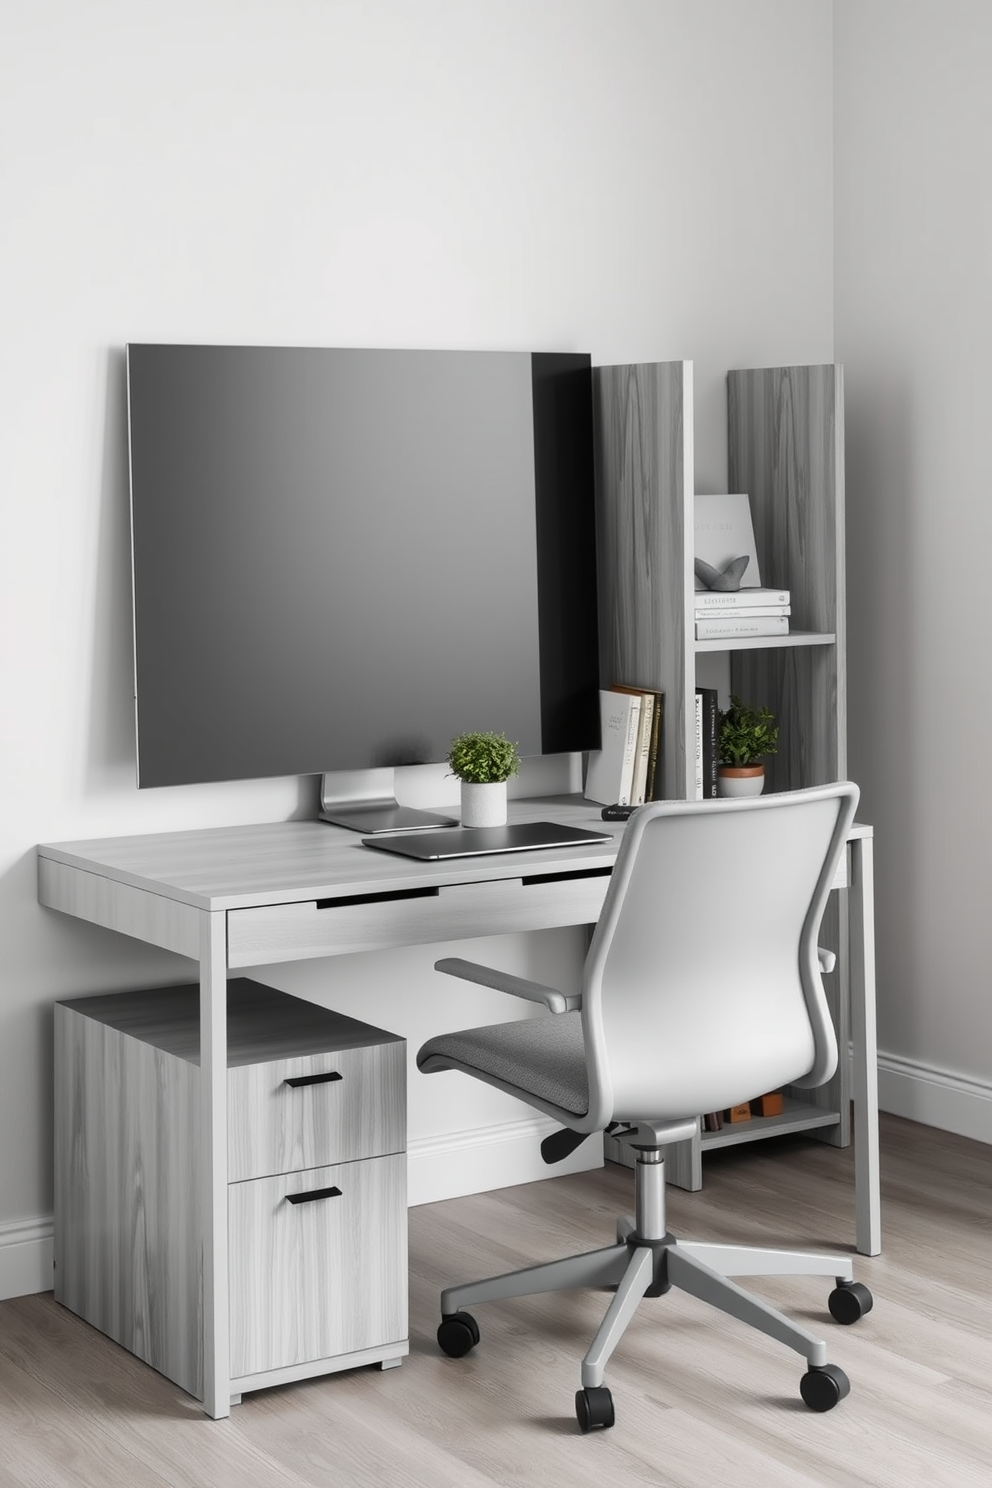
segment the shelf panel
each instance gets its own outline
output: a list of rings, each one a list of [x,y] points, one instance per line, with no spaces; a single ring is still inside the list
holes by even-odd
[[[786,635],[773,636],[729,637],[694,641],[694,648],[697,653],[706,652],[731,651],[832,645],[836,643],[836,633],[793,631]]]
[[[702,1149],[722,1147],[838,1124],[840,1120],[839,1112],[827,1110],[786,1097],[784,1111],[779,1115],[767,1117],[753,1117],[747,1121],[726,1125],[717,1132],[701,1131]]]

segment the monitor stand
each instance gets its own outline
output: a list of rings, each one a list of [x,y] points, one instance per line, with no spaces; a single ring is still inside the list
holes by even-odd
[[[368,835],[407,831],[421,831],[434,827],[450,827],[459,825],[457,818],[425,810],[400,805],[396,799],[393,768],[383,768],[374,770],[324,773],[321,784],[320,819]]]

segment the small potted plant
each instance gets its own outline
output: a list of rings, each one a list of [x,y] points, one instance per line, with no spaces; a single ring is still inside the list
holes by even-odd
[[[777,753],[778,729],[774,715],[765,707],[753,708],[745,704],[738,695],[732,695],[730,707],[720,713],[718,783],[718,794],[723,797],[759,795],[764,785],[764,757]]]
[[[447,761],[453,774],[461,780],[461,822],[466,827],[498,826],[505,824],[507,817],[507,780],[518,773],[520,760],[517,745],[506,738],[504,734],[492,732],[467,732],[451,740]]]

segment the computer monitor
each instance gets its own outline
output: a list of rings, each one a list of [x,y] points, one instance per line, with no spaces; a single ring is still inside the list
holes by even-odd
[[[598,657],[590,358],[580,354],[131,344],[127,356],[138,785],[143,787],[378,768],[444,760],[451,737],[471,729],[503,731],[526,755],[586,750],[598,745]]]

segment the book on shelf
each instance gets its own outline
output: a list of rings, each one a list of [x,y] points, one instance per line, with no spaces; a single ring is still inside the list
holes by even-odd
[[[703,747],[702,697],[698,689],[694,696],[694,733],[693,778],[694,784],[693,797],[696,801],[703,799],[703,765],[702,761]]]
[[[697,495],[694,499],[694,556],[721,573],[735,558],[747,557],[747,561],[741,577],[741,591],[760,589],[761,581],[748,494]],[[726,592],[709,590],[696,578],[697,593]]]
[[[722,1111],[716,1111],[703,1114],[703,1130],[709,1132],[715,1132],[721,1130],[724,1124],[723,1114]]]
[[[695,636],[697,640],[724,639],[785,635],[789,633],[790,621],[788,615],[748,617],[744,612],[733,615],[720,615],[695,621]]]
[[[584,797],[605,804],[632,805],[631,793],[633,785],[635,764],[638,752],[641,699],[640,693],[625,693],[610,689],[600,689],[601,748],[589,752]]]
[[[791,593],[787,588],[751,587],[734,591],[696,590],[694,594],[695,611],[697,616],[728,611],[735,612],[740,609],[753,610],[758,607],[787,607],[791,605]]]
[[[719,711],[717,690],[713,688],[696,687],[696,713],[699,736],[697,755],[699,766],[697,773],[697,799],[715,799],[718,793],[719,737]]]
[[[658,782],[658,768],[661,741],[663,736],[664,694],[652,690],[626,684],[613,684],[610,690],[640,696],[641,708],[637,749],[638,753],[630,804],[640,805],[655,799],[655,788]]]
[[[735,609],[719,610],[696,608],[694,617],[696,621],[731,621],[741,619],[746,619],[789,616],[791,612],[791,605],[761,605],[741,607]]]

